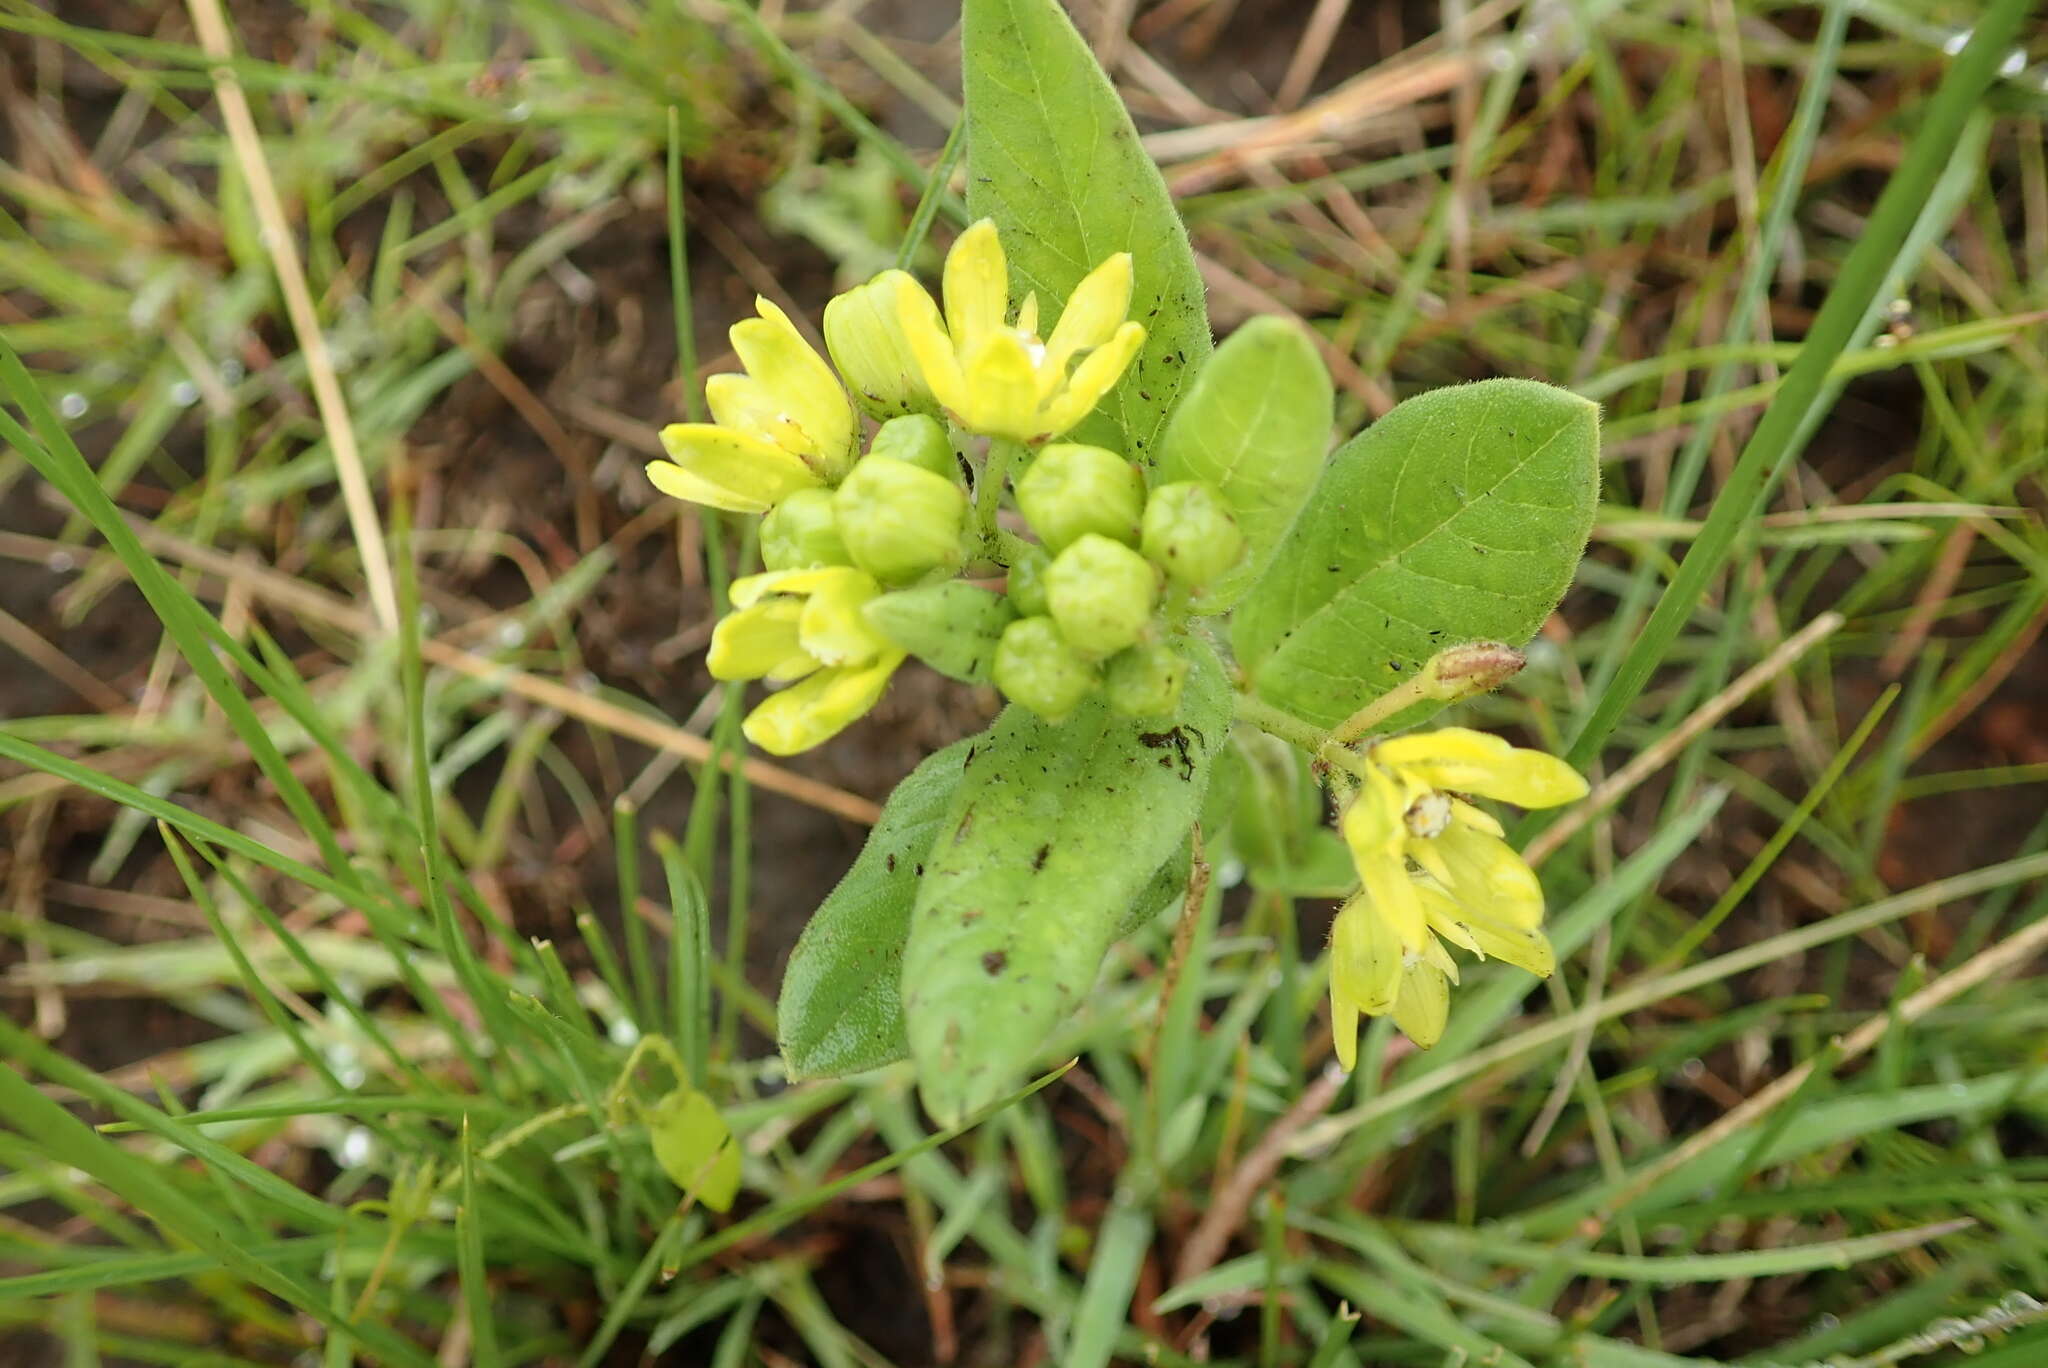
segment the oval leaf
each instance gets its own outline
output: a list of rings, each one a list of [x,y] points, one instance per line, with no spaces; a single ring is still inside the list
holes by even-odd
[[[904,1018],[926,1108],[948,1127],[1003,1094],[1092,985],[1104,955],[1139,895],[1184,842],[1207,785],[1211,750],[1221,742],[1229,724],[1230,697],[1212,651],[1198,649],[1177,720],[1172,726],[1123,718],[1093,699],[1057,726],[1013,705],[974,747],[951,810],[929,855],[903,960]]]
[[[1007,595],[990,592],[960,579],[884,594],[864,604],[863,613],[869,624],[895,644],[947,677],[967,683],[987,683],[1003,629],[1017,616]]]
[[[835,1077],[883,1066],[907,1056],[900,997],[901,965],[923,863],[960,782],[963,762],[975,737],[930,755],[895,788],[865,846],[846,875],[814,913],[795,946],[783,979],[777,1011],[779,1046],[792,1077]]]
[[[1086,273],[1115,252],[1133,255],[1134,283],[1131,317],[1148,329],[1145,345],[1118,386],[1071,439],[1114,448],[1147,460],[1189,371],[1211,350],[1203,287],[1182,222],[1120,99],[1056,0],[965,0],[963,7],[963,82],[967,115],[968,207],[973,216],[993,218],[1002,237],[1015,300],[1035,291],[1047,325]]]
[[[1233,621],[1233,647],[1260,698],[1319,726],[1332,727],[1415,672],[1441,648],[1483,639],[1519,644],[1533,636],[1568,586],[1588,539],[1598,491],[1598,406],[1564,390],[1530,381],[1499,379],[1436,390],[1407,400],[1336,452],[1308,505],[1260,583],[1244,599]],[[1412,724],[1436,705],[1408,709],[1395,722]]]
[[[1334,401],[1332,382],[1318,353],[1297,326],[1275,316],[1251,319],[1226,339],[1200,369],[1162,437],[1155,483],[1206,480],[1222,494],[1247,542],[1244,558],[1200,594],[1197,612],[1218,614],[1232,608],[1264,572],[1317,482],[1330,444]]]
[[[729,1210],[737,1193],[741,1175],[740,1153],[729,1128],[708,1096],[696,1089],[684,1087],[667,1094],[647,1113],[648,1136],[658,1164],[684,1194],[716,1212]]]

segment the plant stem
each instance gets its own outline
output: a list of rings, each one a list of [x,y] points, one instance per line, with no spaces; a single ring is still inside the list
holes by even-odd
[[[1329,735],[1308,722],[1262,701],[1251,694],[1242,692],[1235,695],[1234,712],[1236,718],[1313,754],[1319,753],[1329,739]]]
[[[996,521],[1003,490],[1011,468],[1022,449],[1020,444],[1002,439],[991,439],[975,487],[975,514],[984,544],[993,551],[996,545],[997,530]]]
[[[1331,732],[1329,740],[1340,744],[1354,741],[1383,722],[1409,707],[1430,697],[1426,672],[1414,675],[1367,704],[1349,717]]]

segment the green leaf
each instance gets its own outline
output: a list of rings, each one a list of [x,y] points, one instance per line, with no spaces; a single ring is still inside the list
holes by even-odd
[[[1191,832],[1154,872],[1133,898],[1117,922],[1113,939],[1122,939],[1134,934],[1171,907],[1177,911],[1183,903],[1192,869],[1193,846]]]
[[[811,917],[793,951],[783,980],[777,1012],[780,1047],[792,1077],[834,1077],[877,1068],[907,1056],[900,998],[901,966],[920,874],[939,824],[949,810],[969,750],[977,738],[969,738],[931,755],[896,787],[854,865]]]
[[[987,683],[1002,630],[1017,616],[1009,598],[961,580],[951,581],[883,594],[862,607],[868,623],[888,639],[946,677],[968,683]]]
[[[1519,644],[1531,638],[1567,588],[1588,539],[1598,492],[1598,406],[1567,391],[1526,380],[1500,379],[1432,391],[1407,400],[1339,450],[1266,575],[1242,603],[1232,623],[1236,656],[1262,700],[1319,726],[1333,726],[1413,674],[1440,648],[1484,639]],[[1437,705],[1408,709],[1394,723],[1411,724]]]
[[[1012,706],[971,750],[957,794],[927,861],[903,961],[904,1020],[926,1107],[945,1126],[999,1096],[1024,1072],[1051,1031],[1078,1007],[1132,903],[1186,838],[1207,787],[1210,755],[1227,733],[1231,706],[1219,663],[1205,647],[1197,651],[1177,720],[1172,726],[1123,718],[1092,698],[1062,724],[1048,724],[1025,708]]]
[[[965,0],[963,7],[963,82],[968,121],[968,211],[995,220],[1008,259],[1014,296],[1035,291],[1048,324],[1085,274],[1114,253],[1129,251],[1134,258],[1132,317],[1148,329],[1145,345],[1119,385],[1071,439],[1118,449],[1147,461],[1188,374],[1211,350],[1203,287],[1185,231],[1156,166],[1141,146],[1129,116],[1087,46],[1055,0]]]
[[[1333,385],[1319,354],[1295,324],[1267,315],[1249,321],[1228,337],[1200,369],[1165,431],[1158,454],[1155,485],[1188,480],[1206,481],[1220,492],[1247,541],[1243,560],[1204,590],[1197,603],[1200,613],[1220,613],[1232,608],[1261,577],[1316,484],[1329,447],[1334,405]]]
[[[661,1168],[683,1193],[716,1212],[729,1211],[738,1190],[741,1174],[740,1152],[728,1126],[709,1097],[695,1088],[681,1087],[662,1097],[647,1114],[647,1130],[653,1153]]]

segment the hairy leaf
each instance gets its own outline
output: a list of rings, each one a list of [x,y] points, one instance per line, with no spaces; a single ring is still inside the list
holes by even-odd
[[[925,857],[960,781],[964,760],[975,737],[932,754],[896,787],[855,863],[813,915],[796,944],[783,979],[777,1013],[781,1052],[793,1077],[834,1077],[879,1067],[907,1056],[899,988],[903,952]]]
[[[1197,601],[1197,611],[1210,615],[1230,610],[1262,575],[1316,484],[1329,447],[1334,401],[1332,383],[1320,357],[1295,324],[1270,316],[1252,319],[1232,333],[1202,366],[1166,429],[1158,455],[1156,484],[1201,479],[1219,490],[1246,539],[1246,553],[1236,566],[1207,587]]]
[[[1320,726],[1333,726],[1409,676],[1443,647],[1485,639],[1519,644],[1531,638],[1568,586],[1589,535],[1598,487],[1598,407],[1564,390],[1525,380],[1499,379],[1431,391],[1405,401],[1336,452],[1300,520],[1233,620],[1234,651],[1261,699]],[[1431,709],[1414,708],[1397,720],[1411,723]]]
[[[1136,459],[1148,461],[1187,373],[1211,348],[1203,288],[1185,231],[1155,164],[1141,146],[1129,116],[1086,45],[1056,0],[965,0],[963,7],[963,79],[967,116],[968,204],[971,214],[994,218],[1009,260],[1013,297],[1036,291],[1047,324],[1086,273],[1115,252],[1132,252],[1135,280],[1131,316],[1148,329],[1146,344],[1118,386],[1073,438],[1121,450]]]
[[[1058,726],[1013,705],[975,745],[953,804],[928,857],[903,963],[904,1018],[927,1110],[948,1126],[1003,1094],[1092,985],[1104,955],[1135,901],[1184,842],[1199,809],[1209,774],[1209,758],[1229,727],[1229,694],[1212,651],[1198,650],[1175,723],[1133,721],[1092,698]]]

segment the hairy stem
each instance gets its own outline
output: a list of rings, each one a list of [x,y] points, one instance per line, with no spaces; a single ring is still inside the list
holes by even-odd
[[[991,439],[975,487],[975,507],[976,523],[982,535],[984,545],[995,551],[998,531],[997,519],[1002,493],[1010,470],[1022,450],[1021,444],[1001,439]]]

